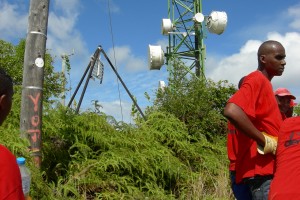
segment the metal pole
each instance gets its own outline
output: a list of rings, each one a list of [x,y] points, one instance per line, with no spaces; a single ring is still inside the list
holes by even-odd
[[[202,78],[203,78],[204,72],[204,68],[202,60],[203,59],[202,54],[202,48],[203,38],[202,27],[201,23],[195,21],[194,23],[195,33],[195,60],[196,76]],[[194,14],[201,13],[202,13],[201,2],[201,0],[194,0]]]
[[[76,113],[78,113],[86,90],[87,86],[92,75],[92,72],[96,61],[99,56],[100,52],[100,50],[98,47],[94,54],[92,58],[91,59],[90,63],[91,63],[88,76],[86,80],[86,82],[79,101],[78,104],[76,111]]]
[[[24,65],[22,89],[20,123],[20,131],[21,137],[25,137],[29,139],[30,143],[30,150],[37,167],[41,167],[42,155],[41,151],[42,143],[42,108],[43,92],[44,70],[44,62],[46,45],[48,20],[49,4],[49,0],[31,0],[30,5],[28,23],[28,31],[26,41],[24,60]]]
[[[85,77],[91,65],[91,61],[90,61],[81,79],[78,85],[77,84],[77,88],[76,88],[74,93],[71,98],[68,104],[68,106],[69,108],[76,95]]]

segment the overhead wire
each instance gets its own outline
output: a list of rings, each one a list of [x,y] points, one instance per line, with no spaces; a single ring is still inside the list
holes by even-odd
[[[116,68],[117,69],[118,69],[116,63],[115,47],[114,43],[114,39],[112,27],[111,11],[110,6],[110,0],[108,0],[108,9],[109,15],[110,31],[112,41],[113,51],[114,57],[114,61]],[[122,103],[120,91],[120,86],[118,78],[117,79],[117,83],[119,96],[119,100],[121,112],[122,121],[124,121],[123,118],[123,112]]]

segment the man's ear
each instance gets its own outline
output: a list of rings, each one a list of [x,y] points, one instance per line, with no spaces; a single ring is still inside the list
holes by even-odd
[[[265,60],[266,56],[264,55],[260,55],[260,57],[259,58],[261,63],[265,63]]]

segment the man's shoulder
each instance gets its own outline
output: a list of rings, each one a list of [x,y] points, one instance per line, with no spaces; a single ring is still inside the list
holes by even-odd
[[[262,73],[261,71],[257,70],[251,72],[245,77],[249,77],[247,78],[252,77],[260,78],[265,77]]]
[[[262,85],[261,83],[264,82],[268,83],[267,82],[271,83],[270,82],[260,71],[256,70],[257,71],[254,71],[248,74],[245,78],[243,83]]]

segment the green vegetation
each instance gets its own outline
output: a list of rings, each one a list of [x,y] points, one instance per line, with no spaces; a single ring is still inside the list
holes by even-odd
[[[101,106],[95,107],[95,111],[89,110],[76,115],[74,110],[63,107],[54,100],[61,92],[60,84],[66,80],[60,74],[53,71],[51,55],[47,54],[45,70],[47,71],[45,81],[45,91],[43,117],[43,159],[41,169],[36,168],[27,150],[28,141],[20,138],[19,128],[21,91],[19,86],[22,81],[22,68],[24,48],[24,40],[15,46],[0,40],[0,58],[0,67],[7,69],[17,82],[13,108],[7,120],[0,128],[1,132],[0,143],[5,145],[17,156],[22,156],[26,157],[33,176],[30,195],[34,199],[66,200],[71,199],[151,199],[156,200],[185,199],[233,199],[229,186],[228,165],[226,150],[226,120],[222,115],[223,108],[228,98],[236,90],[233,86],[221,81],[217,83],[208,80],[202,81],[195,77],[187,75],[180,61],[173,62],[168,85],[164,90],[158,90],[153,100],[146,96],[154,104],[146,109],[146,122],[141,117],[133,107],[132,112],[136,120],[134,125],[118,122],[112,117],[100,112]]]

